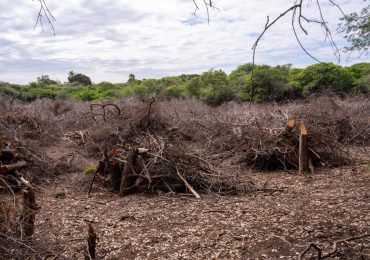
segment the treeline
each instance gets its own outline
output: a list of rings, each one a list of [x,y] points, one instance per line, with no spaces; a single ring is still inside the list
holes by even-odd
[[[370,63],[359,63],[348,67],[344,67],[330,63],[319,63],[302,69],[298,68],[293,68],[289,65],[276,66],[258,65],[254,66],[254,75],[252,81],[252,64],[246,64],[240,66],[228,75],[222,70],[210,70],[201,74],[183,74],[179,76],[167,77],[159,79],[148,79],[138,80],[131,73],[127,82],[114,84],[109,82],[103,82],[93,85],[89,77],[81,73],[77,74],[71,71],[68,76],[68,82],[62,83],[51,79],[46,75],[38,77],[36,81],[26,85],[18,85],[4,82],[0,82],[0,91],[9,95],[13,95],[25,100],[31,100],[42,97],[71,99],[85,101],[111,99],[123,97],[136,96],[145,100],[157,95],[170,98],[182,98],[195,97],[211,105],[216,106],[232,100],[243,101],[251,100],[257,102],[282,101],[306,97],[313,93],[317,93],[329,90],[336,93],[370,94]]]

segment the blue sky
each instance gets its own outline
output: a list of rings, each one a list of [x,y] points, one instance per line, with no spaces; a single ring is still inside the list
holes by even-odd
[[[0,0],[0,81],[7,81],[17,83],[27,83],[35,80],[38,76],[46,74],[53,79],[65,81],[70,70],[87,74],[95,82],[105,81],[118,82],[125,82],[131,72],[138,78],[155,78],[186,73],[200,73],[213,68],[229,72],[238,66],[252,60],[252,45],[264,27],[267,14],[272,19],[292,4],[293,0],[213,0],[219,10],[210,11],[210,24],[208,24],[206,12],[201,0],[197,0],[200,8],[195,16],[193,0],[88,0],[45,0],[57,21],[54,23],[56,35],[52,34],[50,27],[44,21],[44,31],[39,27],[33,30],[38,10],[38,1],[13,0],[13,1]],[[295,40],[290,24],[290,18],[286,17],[269,30],[261,41],[257,50],[256,63],[273,65],[292,63],[294,67],[302,67],[316,63],[302,51]],[[315,56],[322,61],[337,62],[329,44],[325,43],[322,28],[312,24],[306,24],[309,35],[299,34],[305,47]],[[323,12],[334,35],[335,40],[340,48],[346,44],[342,35],[335,32],[341,13],[326,0],[321,0]],[[365,3],[361,0],[338,0],[345,12],[359,11]],[[317,19],[318,13],[314,1],[304,9],[308,17]],[[346,60],[347,55],[342,54],[341,66],[363,61],[369,61],[369,57]]]

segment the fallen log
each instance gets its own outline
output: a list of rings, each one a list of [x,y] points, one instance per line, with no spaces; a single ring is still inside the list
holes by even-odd
[[[3,161],[8,161],[16,157],[16,150],[14,149],[5,148],[0,150],[0,160]]]
[[[10,172],[12,172],[19,169],[23,168],[27,166],[27,162],[23,161],[21,161],[14,164],[6,165],[1,165],[0,168],[0,174],[6,174]]]

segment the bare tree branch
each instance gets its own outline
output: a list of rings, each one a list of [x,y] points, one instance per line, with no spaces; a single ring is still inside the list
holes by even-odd
[[[308,35],[308,31],[304,27],[302,23],[303,21],[307,23],[314,23],[319,25],[323,28],[325,37],[324,39],[329,42],[338,63],[340,62],[340,51],[335,42],[332,35],[331,31],[326,22],[323,14],[319,0],[316,0],[316,5],[318,9],[320,16],[319,20],[315,20],[307,18],[303,13],[304,9],[303,8],[304,0],[295,0],[294,4],[270,22],[269,16],[267,16],[267,20],[265,26],[263,30],[256,40],[252,47],[253,52],[252,55],[252,69],[251,74],[250,97],[250,101],[252,101],[254,91],[253,86],[256,50],[260,40],[271,27],[283,17],[290,13],[291,13],[291,24],[293,32],[297,42],[303,51],[310,57],[314,60],[320,63],[321,61],[315,57],[305,48],[300,39],[297,32],[297,23],[300,30],[306,35]],[[339,5],[332,0],[329,0],[333,5],[339,9],[341,13],[345,16],[345,14]],[[307,0],[307,5],[308,7],[311,1]]]
[[[46,0],[38,0],[38,1],[40,5],[37,17],[35,26],[34,27],[35,30],[37,26],[40,25],[42,29],[43,32],[44,30],[43,23],[43,19],[46,19],[48,22],[52,30],[54,36],[55,34],[55,29],[53,24],[56,20],[55,18],[50,11],[45,1]]]
[[[215,6],[212,0],[202,0],[204,5],[206,9],[207,15],[207,20],[209,25],[210,21],[210,15],[209,10],[210,8],[216,10],[220,10],[219,8]],[[195,15],[197,11],[200,10],[200,9],[197,3],[197,0],[193,0],[194,6],[195,4],[195,9],[194,13]]]

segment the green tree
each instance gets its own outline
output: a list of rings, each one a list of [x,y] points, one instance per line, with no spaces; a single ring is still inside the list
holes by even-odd
[[[39,77],[37,77],[37,84],[40,86],[45,86],[55,84],[59,83],[58,82],[54,80],[51,80],[49,76],[47,75],[42,75]]]
[[[129,74],[129,77],[127,83],[131,83],[136,81],[136,78],[134,74]]]
[[[356,63],[358,64],[354,64],[351,66],[346,68],[346,70],[353,74],[354,80],[354,92],[357,93],[368,93],[370,89],[370,63]]]
[[[341,18],[344,23],[339,24],[339,31],[345,33],[345,37],[350,45],[345,47],[345,51],[350,52],[355,51],[359,51],[361,56],[363,54],[367,55],[369,53],[370,43],[370,5],[366,6],[368,7],[363,8],[360,12],[356,13],[352,13]],[[370,2],[369,0],[364,0],[364,2]]]
[[[91,79],[87,76],[83,74],[79,73],[78,74],[74,73],[76,72],[70,71],[68,75],[68,81],[71,83],[78,83],[84,85],[92,85]]]
[[[188,91],[190,95],[195,96],[199,98],[209,104],[215,106],[219,105],[223,103],[232,100],[236,96],[236,92],[230,85],[229,80],[227,75],[224,71],[220,70],[210,70],[202,74],[198,77],[193,78],[188,85]]]
[[[303,70],[297,78],[297,81],[304,91],[306,95],[315,92],[320,92],[326,89],[330,89],[336,91],[345,92],[349,92],[353,88],[354,84],[354,77],[352,73],[338,65],[331,63],[317,63],[319,64],[312,65]]]
[[[253,84],[254,90],[251,97],[250,89],[251,81],[250,76],[246,83],[241,89],[241,96],[242,100],[253,100],[258,102],[273,101],[281,101],[285,99],[291,99],[296,98],[300,96],[299,89],[288,83],[290,68],[290,66],[286,65],[273,67],[266,65],[257,65],[254,69],[254,75]]]

